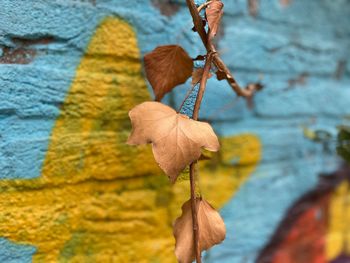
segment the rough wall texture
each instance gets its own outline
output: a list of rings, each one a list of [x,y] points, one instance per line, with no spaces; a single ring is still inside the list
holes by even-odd
[[[183,1],[114,0],[90,1],[59,0],[53,1],[23,1],[1,0],[0,8],[0,262],[176,262],[173,253],[172,221],[179,215],[181,203],[188,198],[186,177],[172,187],[153,161],[149,147],[133,148],[124,144],[130,129],[127,113],[134,105],[153,97],[142,73],[141,56],[159,44],[180,43],[194,57],[203,51],[198,37],[191,30],[191,19]],[[202,164],[201,182],[204,195],[221,211],[227,225],[228,234],[225,242],[205,255],[205,262],[330,262],[336,259],[346,261],[350,251],[350,230],[344,222],[350,218],[350,206],[344,201],[348,196],[346,176],[330,175],[336,182],[325,191],[316,191],[320,173],[337,170],[339,166],[333,152],[304,138],[302,127],[321,128],[333,132],[344,116],[350,115],[350,73],[348,62],[350,43],[350,3],[346,0],[292,0],[286,7],[278,0],[261,1],[257,16],[250,17],[246,0],[226,0],[224,22],[218,45],[225,60],[242,84],[261,79],[266,86],[249,105],[234,95],[226,83],[210,79],[200,116],[211,122],[222,141],[222,156]],[[189,87],[184,85],[165,98],[166,103],[178,105]],[[296,215],[290,213],[299,203],[304,209]],[[306,197],[315,192],[320,193],[309,202]],[[282,223],[290,217],[294,218],[288,227]],[[299,257],[306,251],[316,251],[307,257]],[[287,234],[278,235],[280,228]],[[307,234],[313,238],[302,239]]]

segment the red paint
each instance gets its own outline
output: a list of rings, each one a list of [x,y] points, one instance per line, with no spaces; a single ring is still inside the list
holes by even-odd
[[[2,52],[3,50],[2,56],[0,56],[0,64],[28,64],[32,62],[38,51],[32,46],[37,45],[46,45],[54,41],[52,37],[45,37],[43,38],[35,39],[31,39],[13,38],[11,39],[15,46],[16,47],[3,47]]]
[[[32,61],[36,54],[36,50],[32,49],[22,49],[24,48],[15,49],[6,47],[4,48],[3,49],[3,53],[1,57],[0,58],[0,63],[3,64],[28,64]]]
[[[327,228],[329,217],[329,213],[328,209],[330,201],[334,192],[340,184],[346,180],[350,180],[350,166],[345,165],[332,174],[320,176],[319,182],[315,188],[308,192],[295,202],[288,210],[285,216],[277,228],[271,239],[261,251],[256,260],[256,263],[327,263],[326,254],[326,246],[325,239],[327,235]],[[350,255],[343,254],[330,263],[350,263]]]
[[[329,199],[327,195],[311,206],[303,213],[299,217],[296,221],[286,237],[280,244],[272,258],[271,263],[326,263],[327,261],[325,257],[325,240],[328,212],[327,214],[328,201]]]

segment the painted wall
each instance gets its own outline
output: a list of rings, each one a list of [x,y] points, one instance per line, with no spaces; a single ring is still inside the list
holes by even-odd
[[[141,57],[159,44],[180,43],[193,57],[203,52],[198,36],[189,30],[192,24],[184,1],[114,0],[86,0],[24,1],[2,0],[0,6],[0,262],[174,262],[173,249],[172,222],[180,213],[180,206],[188,197],[186,176],[172,187],[154,162],[149,147],[130,147],[124,144],[130,130],[127,113],[134,105],[152,98],[152,93],[143,75]],[[320,173],[338,170],[340,165],[334,153],[303,137],[303,127],[321,128],[333,133],[345,116],[350,115],[350,72],[348,63],[350,44],[350,3],[346,0],[293,0],[286,6],[278,0],[261,1],[257,17],[249,16],[246,0],[226,0],[224,22],[218,44],[220,52],[242,85],[261,80],[266,86],[249,104],[234,95],[226,83],[210,79],[200,116],[211,122],[222,141],[222,155],[202,164],[201,182],[203,193],[221,212],[227,226],[227,240],[205,255],[205,262],[278,262],[280,254],[292,262],[311,262],[293,254],[296,237],[292,235],[294,229],[302,233],[312,233],[320,242],[310,248],[316,250],[313,262],[330,262],[339,256],[346,257],[350,251],[344,244],[350,244],[349,229],[343,222],[350,216],[340,208],[349,196],[345,177],[306,206],[305,214],[300,214],[288,227],[282,224],[305,196],[316,191]],[[178,106],[189,86],[184,84],[164,99],[166,103]],[[311,222],[310,226],[319,225],[320,231],[302,230],[300,222]],[[281,226],[285,234],[276,241]]]

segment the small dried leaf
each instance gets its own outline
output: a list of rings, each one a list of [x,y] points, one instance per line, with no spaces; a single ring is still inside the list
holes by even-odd
[[[210,151],[218,151],[220,147],[218,139],[211,126],[207,123],[193,120],[185,115],[176,113],[172,108],[158,102],[145,102],[132,109],[129,113],[133,128],[132,132],[127,143],[132,145],[152,143],[153,152],[155,159],[161,168],[168,176],[172,182],[175,182],[178,176],[186,167],[186,166],[199,159],[201,155],[201,149],[204,148]]]
[[[217,244],[221,243],[225,239],[226,231],[225,225],[220,215],[207,201],[197,198],[196,203],[199,234],[199,245],[201,251],[206,250]],[[177,258],[180,263],[191,263],[195,257],[193,237],[193,230],[191,206],[191,200],[189,200],[182,205],[182,215],[176,219],[174,226],[174,234],[176,241],[175,253]]]
[[[216,34],[218,30],[221,20],[223,13],[223,8],[224,4],[220,1],[222,0],[213,0],[212,3],[210,3],[206,9],[206,15],[209,26],[210,31],[209,33],[210,37],[214,37]]]
[[[204,70],[203,68],[198,68],[194,70],[192,74],[192,86],[195,86],[196,85],[201,81]],[[212,78],[212,75],[209,71],[208,80],[211,76]]]
[[[197,57],[192,60],[198,61],[196,60],[199,60],[204,61],[206,57],[207,56],[199,55]]]
[[[227,74],[225,72],[221,71],[217,71],[216,74],[218,80],[220,81],[224,79],[227,79]]]
[[[146,54],[144,58],[146,75],[154,91],[157,101],[160,101],[166,93],[170,91],[176,86],[185,82],[191,76],[193,68],[193,62],[192,60],[183,48],[177,45],[170,45],[166,46],[162,46],[158,47],[150,53]]]

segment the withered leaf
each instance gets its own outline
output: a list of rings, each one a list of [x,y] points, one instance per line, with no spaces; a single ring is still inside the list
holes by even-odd
[[[198,68],[194,70],[192,74],[192,86],[195,86],[196,85],[201,81],[204,70],[204,68]],[[212,78],[212,75],[209,71],[208,80],[211,76]]]
[[[132,109],[129,113],[133,129],[128,139],[127,143],[133,145],[151,143],[155,159],[161,168],[168,176],[172,182],[175,182],[179,174],[190,164],[200,158],[202,148],[212,151],[218,151],[220,147],[218,139],[211,126],[207,123],[193,120],[185,115],[177,113],[171,108],[159,102],[145,102]]]
[[[166,93],[170,91],[176,86],[185,82],[191,76],[193,68],[193,62],[192,60],[183,48],[177,45],[168,45],[166,46],[160,46],[151,52],[145,55],[144,59],[146,75],[154,91],[157,101],[160,101]]]
[[[222,0],[213,0],[210,4],[206,9],[206,16],[209,26],[209,35],[210,37],[214,37],[216,34],[218,30],[221,20],[223,13],[223,8],[224,4],[220,1]]]
[[[194,61],[199,60],[204,61],[206,57],[207,56],[199,55],[197,57],[193,59]]]
[[[227,74],[225,72],[218,70],[216,73],[217,79],[220,81],[227,78]]]
[[[199,237],[199,245],[201,251],[206,250],[217,244],[221,243],[225,239],[226,231],[225,225],[219,213],[205,200],[198,198],[196,200]],[[175,253],[177,258],[180,263],[191,263],[195,257],[193,237],[193,230],[191,206],[191,200],[189,200],[182,205],[182,215],[176,219],[174,226],[174,235],[176,240]]]

